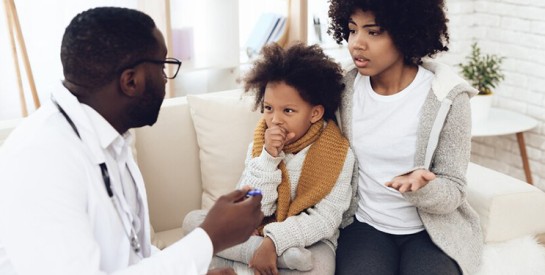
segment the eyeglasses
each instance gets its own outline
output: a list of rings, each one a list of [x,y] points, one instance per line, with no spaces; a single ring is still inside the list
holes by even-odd
[[[170,79],[174,79],[177,75],[182,64],[182,61],[179,60],[175,58],[165,58],[165,60],[163,60],[143,59],[133,63],[132,65],[128,66],[127,66],[123,69],[121,71],[134,67],[142,63],[151,63],[161,65],[163,66],[163,74],[165,78]]]

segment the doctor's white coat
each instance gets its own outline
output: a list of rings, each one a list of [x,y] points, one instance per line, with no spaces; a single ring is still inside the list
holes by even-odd
[[[125,230],[130,222],[126,219],[122,223],[106,192],[99,164],[104,162],[104,151],[97,139],[97,135],[76,98],[65,89],[55,92],[54,97],[77,127],[81,140],[55,105],[49,102],[23,121],[0,148],[0,274],[102,274],[109,273],[132,274],[205,274],[213,253],[212,243],[206,233],[199,228],[180,241],[160,252],[150,244],[150,232],[147,202],[143,179],[134,161],[127,163],[140,195],[143,228],[141,241],[144,260],[130,264],[132,250]],[[126,209],[124,200],[120,204]]]

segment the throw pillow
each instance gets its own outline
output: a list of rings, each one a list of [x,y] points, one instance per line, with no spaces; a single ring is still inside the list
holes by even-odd
[[[188,95],[187,98],[196,133],[199,150],[203,194],[202,195],[202,209],[209,209],[218,197],[234,190],[241,176],[248,146],[252,140],[254,127],[261,116],[260,112],[252,112],[254,97],[243,95],[242,90],[231,90],[227,91],[196,95]]]

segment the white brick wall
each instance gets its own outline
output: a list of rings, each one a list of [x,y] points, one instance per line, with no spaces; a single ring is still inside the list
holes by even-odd
[[[441,55],[439,59],[454,66],[462,61],[469,52],[471,43],[477,41],[484,52],[498,54],[506,57],[503,67],[507,78],[496,88],[493,106],[507,109],[528,115],[539,122],[537,127],[525,133],[525,138],[534,184],[545,191],[545,0],[446,0],[448,12],[450,36],[451,40],[449,53]],[[515,135],[508,136],[473,138],[471,161],[524,180],[525,178],[518,145]]]

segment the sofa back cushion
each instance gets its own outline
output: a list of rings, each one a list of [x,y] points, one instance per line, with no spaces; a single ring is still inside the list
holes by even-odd
[[[244,168],[244,162],[248,146],[252,139],[255,126],[261,116],[260,112],[252,112],[253,96],[243,96],[242,89],[234,90],[198,95],[188,95],[187,97],[199,147],[199,154],[202,183],[202,209],[209,209],[218,197],[235,189]]]
[[[185,97],[165,99],[162,105],[158,120],[152,127],[144,127],[136,129],[136,146],[137,152],[136,157],[145,181],[149,206],[150,220],[156,232],[160,232],[181,227],[184,216],[190,211],[200,208],[202,190],[201,186],[200,169],[196,136],[189,112],[189,107]]]

